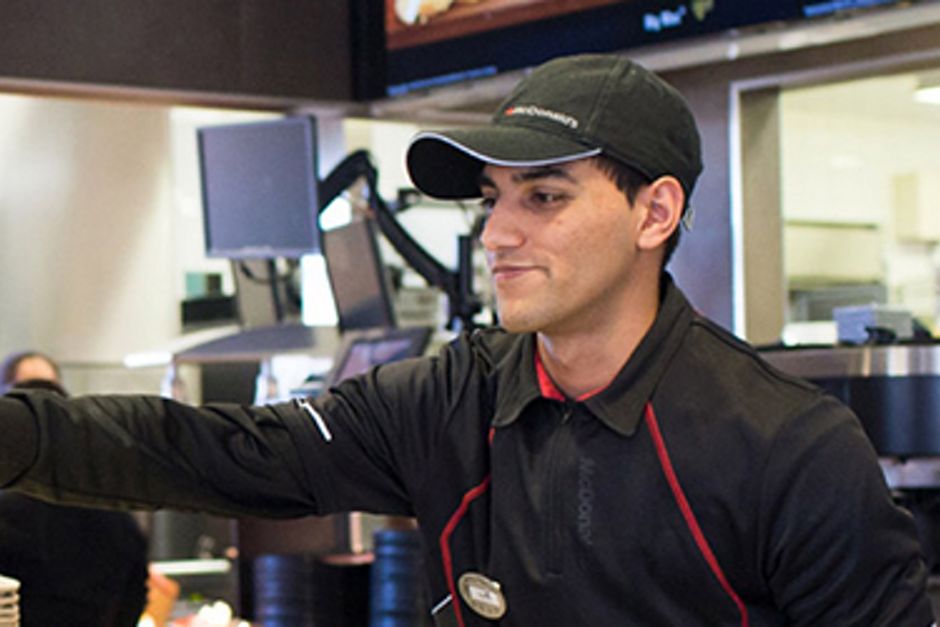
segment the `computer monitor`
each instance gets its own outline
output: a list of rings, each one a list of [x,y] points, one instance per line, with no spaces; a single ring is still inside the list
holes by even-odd
[[[319,251],[316,121],[310,117],[289,117],[276,120],[204,127],[197,130],[205,237],[205,251],[208,256],[235,259],[295,258]]]
[[[338,316],[340,332],[373,328],[392,328],[396,326],[396,321],[388,276],[379,250],[374,222],[368,219],[357,219],[346,225],[323,232],[323,253]]]
[[[332,386],[349,377],[364,373],[374,366],[403,359],[422,355],[428,344],[432,329],[425,327],[412,327],[400,329],[377,329],[354,332],[345,336],[332,369],[327,379],[327,385]]]

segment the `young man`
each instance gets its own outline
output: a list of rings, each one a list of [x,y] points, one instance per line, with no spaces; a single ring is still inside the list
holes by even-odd
[[[481,236],[494,278],[502,327],[461,336],[435,357],[388,364],[315,399],[265,407],[189,407],[156,398],[80,398],[69,402],[39,394],[0,399],[0,413],[13,435],[0,443],[0,485],[60,498],[279,516],[362,510],[417,516],[426,542],[429,586],[437,625],[684,625],[928,626],[933,620],[925,591],[926,572],[911,517],[893,505],[873,450],[852,413],[815,388],[771,370],[749,348],[696,314],[663,269],[701,166],[698,132],[682,97],[657,77],[618,56],[591,55],[559,59],[534,70],[501,106],[488,127],[419,135],[408,149],[408,169],[420,189],[441,198],[482,197],[490,218]]]

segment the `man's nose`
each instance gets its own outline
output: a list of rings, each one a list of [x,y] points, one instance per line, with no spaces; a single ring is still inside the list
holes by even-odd
[[[500,201],[495,201],[486,218],[479,240],[486,251],[493,252],[503,249],[519,246],[524,241],[524,233],[511,211],[505,203]]]

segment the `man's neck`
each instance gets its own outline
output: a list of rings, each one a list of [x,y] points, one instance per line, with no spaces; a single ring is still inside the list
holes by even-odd
[[[654,322],[659,306],[660,294],[658,280],[651,287],[631,296],[626,302],[619,315],[613,316],[602,324],[591,324],[567,333],[537,333],[537,350],[546,370],[558,388],[571,398],[577,398],[607,386],[627,362]]]

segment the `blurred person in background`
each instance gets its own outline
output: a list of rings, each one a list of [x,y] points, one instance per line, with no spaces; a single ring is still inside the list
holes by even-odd
[[[36,383],[36,387],[45,387],[66,394],[61,382],[61,373],[57,364],[49,357],[37,351],[24,351],[10,354],[4,359],[0,374],[0,393],[4,393],[25,382],[32,384]]]

